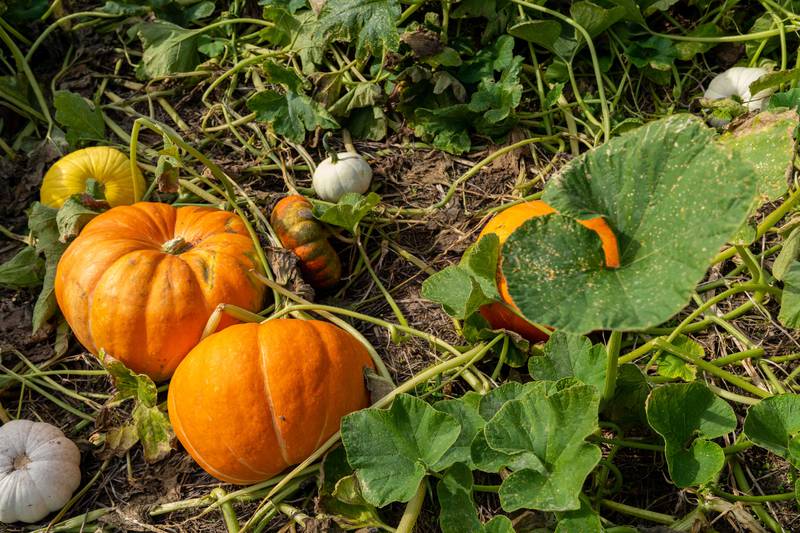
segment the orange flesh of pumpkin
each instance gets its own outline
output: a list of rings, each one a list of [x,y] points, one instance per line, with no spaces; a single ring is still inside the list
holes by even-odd
[[[91,352],[98,356],[101,349],[136,372],[146,374],[156,381],[167,380],[181,360],[198,341],[208,319],[218,304],[229,303],[257,312],[261,307],[264,289],[250,274],[251,269],[260,270],[252,242],[241,220],[235,214],[211,208],[191,207],[175,208],[166,204],[141,202],[133,205],[116,207],[92,220],[64,252],[57,267],[55,291],[59,307],[79,341]],[[162,250],[163,245],[177,237],[182,237],[188,246],[182,253],[172,254]],[[226,327],[238,321],[227,315],[223,315],[219,328]]]
[[[238,484],[252,484],[271,478],[288,467],[304,460],[338,430],[341,417],[351,412],[367,407],[369,403],[363,372],[365,367],[374,368],[368,353],[361,343],[342,329],[322,321],[289,319],[277,319],[260,324],[239,324],[208,337],[196,346],[178,367],[171,382],[168,395],[169,416],[177,437],[199,465],[218,480]]]
[[[508,290],[508,286],[499,263],[496,275],[498,291],[505,303],[496,302],[482,306],[479,311],[494,329],[505,329],[516,332],[532,342],[547,341],[548,335],[522,317]],[[536,200],[515,205],[501,212],[488,222],[477,239],[492,232],[498,236],[501,248],[511,234],[528,219],[557,212],[556,210],[542,200]],[[620,264],[617,240],[612,230],[601,216],[593,219],[577,221],[582,225],[594,231],[601,240],[606,266],[610,268],[618,268]]]

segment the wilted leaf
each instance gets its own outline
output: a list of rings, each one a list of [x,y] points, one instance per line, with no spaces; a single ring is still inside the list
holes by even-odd
[[[45,272],[45,263],[39,256],[34,248],[30,246],[26,246],[21,250],[11,259],[5,263],[0,264],[0,286],[11,289],[19,289],[39,286],[43,283]]]

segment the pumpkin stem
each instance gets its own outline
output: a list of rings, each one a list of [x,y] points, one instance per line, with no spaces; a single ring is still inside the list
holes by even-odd
[[[95,200],[105,200],[105,188],[103,184],[93,178],[88,178],[86,181],[86,187],[85,192]]]
[[[161,248],[162,252],[174,255],[178,255],[183,253],[189,250],[193,247],[192,243],[186,241],[181,237],[176,237],[164,243]]]
[[[338,156],[336,150],[331,147],[328,142],[329,137],[331,136],[331,132],[327,132],[323,135],[322,142],[323,146],[326,152],[330,158],[332,163],[335,164],[338,162]]]

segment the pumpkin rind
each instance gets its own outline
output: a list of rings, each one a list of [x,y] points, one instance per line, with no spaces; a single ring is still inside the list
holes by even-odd
[[[291,195],[280,200],[273,209],[270,220],[271,224],[283,246],[295,253],[299,260],[301,271],[309,283],[316,288],[328,288],[339,282],[341,278],[342,267],[340,259],[327,239],[327,230],[313,216],[311,203],[301,195]]]
[[[96,356],[101,348],[134,371],[146,374],[157,381],[169,378],[180,361],[199,340],[209,317],[219,303],[233,304],[253,311],[260,311],[264,290],[249,271],[260,269],[252,242],[241,219],[233,213],[202,207],[175,207],[158,203],[138,203],[131,206],[116,207],[92,220],[64,252],[57,267],[55,286],[56,298],[64,316],[80,342]],[[179,236],[192,247],[174,255],[163,251],[162,246]],[[237,323],[231,316],[223,315],[219,328]]]
[[[77,446],[56,427],[46,423],[23,420],[13,420],[0,427],[0,522],[9,523],[20,521],[28,523],[37,522],[50,513],[60,509],[65,505],[80,484],[80,452]]]
[[[197,345],[180,364],[171,381],[168,396],[169,417],[178,439],[201,467],[219,480],[239,484],[250,484],[269,479],[288,467],[305,459],[339,428],[340,417],[368,406],[368,394],[364,382],[363,368],[374,368],[368,353],[361,343],[345,331],[326,322],[312,320],[276,319],[260,324],[239,324],[209,336]]]
[[[372,175],[372,170],[369,164],[358,154],[350,152],[337,153],[337,160],[335,164],[330,156],[319,164],[312,177],[312,185],[317,195],[324,201],[337,202],[347,192],[362,194],[368,191],[371,183]]]
[[[55,162],[44,176],[40,194],[41,202],[49,207],[58,208],[72,195],[86,192],[87,182],[90,178],[103,185],[106,200],[112,207],[132,204],[140,199],[145,190],[145,181],[138,167],[132,177],[130,160],[124,153],[109,147],[91,147],[72,152]]]
[[[523,318],[508,291],[507,283],[499,263],[496,273],[498,290],[504,302],[496,302],[482,306],[479,311],[494,329],[504,329],[516,332],[533,343],[547,340],[549,335]],[[478,239],[491,232],[498,236],[501,248],[511,234],[528,219],[557,212],[549,205],[540,199],[510,206],[490,220],[479,235]],[[602,217],[577,221],[597,234],[601,240],[607,268],[616,268],[620,265],[617,241],[613,231]]]

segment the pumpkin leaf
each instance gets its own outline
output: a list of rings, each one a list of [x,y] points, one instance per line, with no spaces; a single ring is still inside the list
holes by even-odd
[[[800,328],[800,261],[793,261],[783,276],[783,282],[784,286],[782,294],[781,303],[778,319],[784,326],[792,328]]]
[[[355,234],[359,223],[368,214],[379,204],[381,199],[378,194],[371,192],[365,196],[355,193],[350,192],[343,195],[335,205],[314,204],[314,216],[323,222],[335,226],[343,228]]]
[[[452,265],[432,275],[423,282],[422,291],[423,297],[440,304],[449,315],[461,319],[465,319],[477,311],[481,305],[500,299],[496,284],[495,275],[499,254],[499,239],[496,234],[487,234],[467,249],[458,265]]]
[[[736,416],[732,408],[703,384],[696,382],[685,384],[669,384],[654,389],[648,398],[646,406],[647,418],[650,425],[665,440],[665,454],[671,479],[679,487],[683,488],[702,485],[712,480],[724,465],[724,454],[721,447],[710,440],[724,435],[734,430],[737,424]]]
[[[400,15],[400,2],[396,0],[339,0],[334,2],[326,2],[319,15],[319,31],[324,35],[329,35],[336,39],[345,40],[355,43],[357,59],[362,59],[370,54],[379,58],[383,52],[396,50],[400,44],[397,28],[397,21]]]
[[[201,44],[200,38],[202,34],[196,30],[190,30],[169,22],[160,20],[152,22],[144,22],[137,25],[136,29],[138,36],[142,43],[143,51],[142,59],[136,70],[137,77],[144,79],[164,77],[177,73],[193,71],[201,60],[198,49]]]
[[[800,258],[800,228],[795,228],[784,239],[782,247],[772,266],[772,273],[777,279],[782,281],[794,262]]]
[[[517,399],[506,402],[484,428],[486,441],[493,450],[516,456],[517,464],[510,467],[514,472],[503,481],[499,491],[501,505],[507,513],[524,508],[549,511],[577,510],[580,506],[579,496],[585,479],[601,459],[600,448],[583,440],[598,429],[599,394],[595,388],[572,380],[563,380],[559,382],[537,382]]]
[[[69,91],[55,91],[53,103],[56,110],[55,119],[66,128],[66,139],[70,146],[76,147],[85,142],[96,142],[105,140],[105,124],[102,113],[96,106],[90,106],[84,98],[77,94]]]
[[[714,132],[695,117],[675,115],[624,133],[569,163],[560,175],[548,182],[543,199],[561,213],[538,217],[522,224],[504,244],[502,266],[513,300],[528,319],[576,334],[600,329],[635,330],[661,324],[685,306],[716,251],[737,231],[746,217],[755,194],[755,186],[749,166],[713,142]],[[618,240],[621,268],[606,268],[598,236],[573,220],[593,218],[603,216]],[[706,202],[713,195],[719,202]]]
[[[554,533],[572,533],[595,532],[600,532],[604,531],[598,514],[582,499],[579,510],[569,511],[561,514],[556,528]]]
[[[31,246],[26,246],[7,262],[0,265],[0,287],[11,289],[21,289],[39,286],[43,283],[45,272],[45,263],[38,255],[35,248]]]
[[[112,399],[112,401],[121,401],[127,399],[133,399],[137,402],[149,407],[153,407],[157,405],[157,388],[151,378],[144,374],[138,374],[126,367],[123,363],[101,349],[98,357],[111,377],[117,392]]]
[[[256,119],[270,123],[277,134],[283,135],[293,142],[300,143],[304,140],[306,131],[312,131],[318,127],[325,129],[333,129],[339,127],[338,123],[321,105],[305,95],[289,91],[283,95],[273,90],[264,90],[255,94],[247,100],[247,107],[256,113]]]
[[[347,460],[344,448],[338,447],[326,454],[322,464],[321,483],[319,493],[319,505],[326,512],[331,515],[334,521],[341,527],[347,529],[377,527],[384,526],[375,508],[364,501],[359,485]]]
[[[529,372],[534,379],[556,381],[562,378],[573,377],[588,385],[594,386],[598,391],[602,391],[605,383],[606,367],[606,349],[602,344],[592,345],[590,340],[582,336],[557,331],[548,339],[543,348],[543,355],[531,357],[528,361]]]
[[[135,403],[132,413],[132,423],[136,430],[137,436],[143,447],[145,460],[150,463],[159,461],[165,457],[173,447],[174,433],[167,417],[158,406],[157,397],[157,387],[147,375],[135,373],[123,364],[101,349],[98,357],[108,372],[117,391],[110,401],[119,401],[127,399],[133,399]]]
[[[57,210],[46,206],[38,202],[34,202],[28,213],[28,225],[35,240],[35,248],[38,254],[45,256],[45,271],[41,291],[34,306],[33,315],[33,333],[37,333],[54,314],[57,309],[54,287],[55,276],[58,262],[67,246],[59,240],[59,232],[57,224]]]
[[[148,406],[138,402],[132,414],[138,436],[143,448],[143,455],[146,462],[151,463],[157,462],[165,458],[172,449],[175,436],[169,421],[164,412],[156,406]]]
[[[437,472],[450,467],[457,463],[463,463],[473,468],[471,456],[471,444],[478,432],[483,428],[485,421],[479,413],[478,406],[482,399],[481,395],[475,392],[469,392],[460,398],[439,401],[433,405],[436,410],[449,414],[460,424],[460,433],[456,440],[433,467]]]
[[[437,496],[440,506],[439,525],[443,533],[514,533],[514,529],[509,518],[504,516],[496,516],[485,524],[481,524],[474,502],[472,494],[473,480],[471,471],[465,464],[455,463],[437,484]]]
[[[800,432],[800,396],[793,394],[780,394],[762,400],[748,409],[744,424],[744,432],[751,441],[777,455],[786,459],[796,468],[800,467],[800,447],[798,443]]]
[[[59,233],[59,239],[62,243],[66,243],[78,235],[81,229],[101,212],[101,206],[108,207],[105,202],[98,202],[85,194],[76,194],[67,199],[59,209],[56,217],[56,221]]]
[[[763,112],[749,118],[730,132],[721,136],[719,142],[733,152],[753,168],[756,176],[759,194],[764,201],[772,201],[784,194],[788,188],[786,173],[790,166],[795,148],[793,133],[798,124],[798,116],[796,111],[790,110],[779,113]]]
[[[763,90],[775,88],[794,81],[800,79],[800,68],[792,68],[794,69],[782,70],[768,73],[762,76],[755,81],[751,83],[749,87],[751,94],[755,95]]]
[[[365,500],[375,506],[380,507],[396,501],[407,502],[413,497],[427,470],[437,463],[458,438],[460,431],[459,423],[450,415],[436,410],[426,402],[405,394],[396,397],[388,410],[369,408],[345,416],[341,422],[341,434],[348,461],[354,469]]]
[[[619,425],[624,429],[641,426],[647,423],[645,404],[651,388],[645,376],[636,364],[630,363],[619,366],[614,396],[604,410],[604,415],[613,422]]]
[[[697,370],[695,366],[688,363],[681,358],[668,352],[661,352],[656,359],[657,369],[658,375],[670,378],[676,378],[681,379],[687,382],[694,381],[696,377]],[[705,350],[700,344],[684,335],[679,335],[670,343],[678,349],[700,358],[705,358]]]

